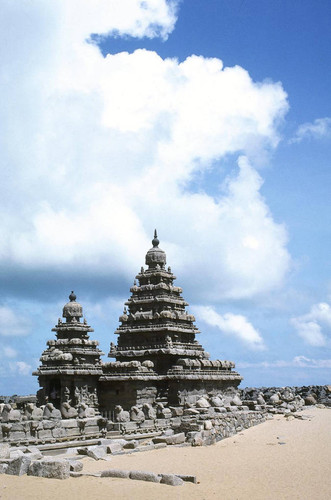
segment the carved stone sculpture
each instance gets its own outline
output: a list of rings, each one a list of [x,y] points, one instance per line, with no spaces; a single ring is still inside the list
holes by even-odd
[[[130,421],[130,415],[128,411],[124,411],[122,407],[123,406],[117,405],[115,408],[115,421],[121,423]]]
[[[139,422],[143,422],[145,419],[145,415],[143,411],[136,406],[134,406],[131,408],[130,415],[130,419],[133,421]]]

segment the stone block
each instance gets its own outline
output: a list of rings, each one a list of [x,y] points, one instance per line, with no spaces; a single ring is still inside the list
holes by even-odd
[[[166,443],[169,445],[174,445],[181,444],[185,442],[185,434],[183,433],[179,433],[171,436],[167,436],[166,439]]]
[[[7,443],[0,443],[0,459],[3,459],[10,458],[10,445]]]
[[[52,431],[52,436],[55,438],[61,438],[66,436],[66,430],[64,428],[58,427],[59,428],[54,428]]]
[[[51,429],[55,428],[56,425],[57,427],[57,422],[50,420],[45,420],[42,422],[43,428],[44,429]]]
[[[154,444],[158,444],[162,443],[163,444],[167,444],[167,436],[156,436],[158,437],[154,437],[152,440]]]
[[[184,481],[179,476],[172,474],[161,474],[161,478],[160,483],[175,486],[179,486],[184,484]]]
[[[227,413],[227,411],[225,407],[217,407],[217,408],[215,407],[214,409],[215,413]]]
[[[132,441],[128,441],[125,445],[124,443],[123,449],[134,449],[138,447],[139,443],[137,440],[130,440]]]
[[[68,428],[70,429],[66,429],[66,436],[69,437],[76,437],[80,436],[80,430],[77,428]]]
[[[15,422],[12,424],[11,433],[14,432],[18,431],[23,432],[24,432],[24,428],[22,424],[23,423]]]
[[[70,459],[68,460],[70,467],[70,471],[74,472],[78,472],[82,471],[83,467],[83,463],[79,460]]]
[[[86,419],[85,420],[85,427],[95,427],[95,426],[99,429],[97,422],[98,422],[98,418],[88,418]]]
[[[19,476],[23,475],[27,473],[32,460],[28,457],[24,455],[17,457],[10,462],[6,471],[6,474]]]
[[[25,432],[21,431],[13,431],[15,432],[11,432],[10,435],[11,440],[15,442],[19,441],[24,440],[26,439],[26,435]]]
[[[154,426],[154,421],[152,420],[146,420],[140,424],[140,428],[153,428]]]
[[[199,411],[195,409],[191,408],[188,408],[184,410],[184,416],[195,415],[199,415]]]
[[[130,471],[129,478],[135,480],[140,480],[149,482],[160,483],[161,477],[155,473],[142,471]]]
[[[77,420],[75,419],[70,419],[66,420],[62,420],[62,427],[66,429],[73,428],[78,428]]]
[[[29,445],[25,448],[24,452],[27,453],[35,453],[40,452],[39,448],[37,446],[33,445]]]
[[[126,422],[121,424],[122,428],[126,430],[125,431],[129,432],[132,431],[136,431],[138,428],[138,424],[135,422]]]
[[[99,434],[100,431],[98,426],[90,426],[85,429],[85,435],[95,435]]]
[[[11,459],[15,459],[19,457],[24,455],[23,451],[18,449],[19,450],[11,450],[10,453],[10,457]]]
[[[156,419],[155,422],[156,427],[167,427],[169,422],[168,421],[167,419]]]
[[[123,446],[120,443],[116,442],[112,442],[107,445],[107,453],[113,454],[122,451]]]
[[[179,427],[181,424],[181,417],[172,417],[170,421],[171,422],[171,426],[174,427]]]
[[[78,448],[77,449],[77,453],[80,455],[87,455],[88,448],[86,447],[80,447]]]
[[[38,438],[42,440],[49,439],[52,437],[52,433],[51,430],[40,430],[38,433]]]
[[[181,407],[170,407],[173,417],[179,417],[183,415],[183,408]]]
[[[105,446],[94,446],[87,449],[87,455],[95,460],[101,460],[106,458],[107,456],[107,447]]]
[[[69,461],[64,459],[49,458],[45,458],[39,461],[32,462],[28,470],[28,475],[33,476],[49,478],[60,479],[65,479],[69,478],[70,474],[70,465]]]
[[[109,469],[101,472],[101,477],[107,477],[126,478],[130,478],[130,472],[128,471],[116,469]]]

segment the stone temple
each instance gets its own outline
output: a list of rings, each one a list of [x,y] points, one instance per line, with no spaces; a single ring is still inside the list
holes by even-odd
[[[156,230],[151,248],[146,255],[145,265],[136,276],[116,332],[118,342],[110,342],[109,357],[116,360],[103,364],[98,341],[90,338],[93,330],[84,318],[82,307],[77,301],[73,291],[63,309],[63,319],[59,319],[53,330],[55,337],[49,341],[40,359],[41,363],[34,375],[38,376],[40,388],[36,398],[23,397],[12,404],[0,400],[0,448],[8,459],[7,463],[0,463],[0,474],[11,467],[9,445],[19,447],[24,456],[13,458],[12,462],[32,460],[23,454],[29,452],[29,445],[37,445],[42,452],[84,445],[80,452],[99,458],[127,447],[129,451],[137,446],[137,451],[170,444],[191,444],[195,446],[210,444],[262,422],[272,414],[294,412],[301,409],[303,405],[317,403],[317,394],[322,395],[321,402],[331,405],[331,386],[316,388],[264,388],[264,392],[253,388],[239,390],[238,386],[242,378],[234,369],[235,365],[232,361],[211,360],[197,339],[200,332],[195,325],[195,318],[188,312],[181,288],[174,283],[176,279],[166,261],[166,253],[160,248]]]
[[[50,402],[63,413],[71,410],[73,414],[78,406],[82,404],[110,419],[119,405],[126,410],[145,405],[182,406],[196,402],[203,395],[213,396],[237,388],[242,378],[234,369],[235,365],[232,361],[212,360],[197,339],[199,333],[194,316],[187,311],[188,304],[182,296],[182,289],[174,284],[176,279],[170,267],[166,267],[166,254],[161,248],[155,231],[152,248],[146,253],[145,264],[136,277],[130,290],[131,294],[119,319],[120,325],[115,333],[118,337],[117,343],[111,342],[108,356],[116,360],[103,364],[100,359],[101,354],[96,340],[90,340],[89,335],[93,330],[83,318],[82,306],[77,302],[74,292],[69,295],[70,302],[63,307],[63,317],[53,329],[56,333],[56,340],[48,340],[48,347],[41,356],[41,365],[33,375],[38,375],[41,388],[38,394],[39,404]]]

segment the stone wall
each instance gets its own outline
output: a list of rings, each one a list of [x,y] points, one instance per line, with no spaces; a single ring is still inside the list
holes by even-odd
[[[80,409],[77,418],[63,418],[63,414],[49,403],[42,408],[38,408],[31,402],[23,409],[17,409],[8,404],[0,403],[0,441],[6,441],[14,445],[21,445],[62,443],[65,447],[68,442],[98,439],[105,437],[125,436],[136,439],[161,435],[168,431],[184,435],[187,442],[193,445],[211,444],[264,421],[276,413],[290,414],[301,410],[308,405],[317,404],[331,405],[331,386],[311,386],[298,388],[247,388],[233,393],[201,395],[197,394],[193,403],[188,401],[182,406],[169,406],[160,402],[153,405],[146,403],[125,409],[121,405],[116,405],[111,418],[93,414],[94,410],[86,407]]]

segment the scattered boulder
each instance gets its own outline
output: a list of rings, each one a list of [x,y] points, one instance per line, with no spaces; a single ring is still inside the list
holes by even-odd
[[[126,478],[130,478],[130,472],[128,471],[116,469],[109,469],[101,472],[101,477],[109,477]]]
[[[96,460],[105,459],[107,456],[107,447],[105,446],[93,446],[89,448],[88,447],[86,455]]]
[[[68,460],[63,459],[49,458],[48,457],[38,461],[32,462],[28,470],[28,475],[33,476],[49,478],[58,479],[65,479],[69,478],[70,474],[70,464]]]
[[[130,479],[146,481],[149,482],[160,483],[161,479],[161,477],[155,473],[142,471],[130,471],[129,475]]]
[[[23,454],[23,455],[10,461],[6,470],[6,474],[19,476],[23,475],[27,473],[30,465],[31,463],[31,459]]]
[[[70,459],[69,458],[68,463],[69,461],[70,471],[74,472],[78,472],[82,471],[83,467],[83,463],[79,460]]]
[[[130,440],[132,441],[128,441],[125,445],[124,443],[123,449],[134,449],[138,447],[139,446],[139,442],[136,440]]]
[[[257,397],[257,404],[260,405],[265,405],[266,403],[266,402],[261,392]]]
[[[313,405],[317,404],[317,402],[315,398],[312,394],[309,395],[304,398],[304,400],[306,405]]]
[[[278,393],[276,393],[271,396],[269,400],[271,404],[281,404],[281,401]]]
[[[123,447],[121,444],[121,443],[114,441],[114,442],[107,444],[107,453],[113,454],[118,453],[122,451]]]

